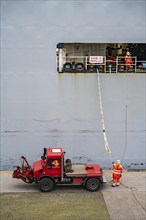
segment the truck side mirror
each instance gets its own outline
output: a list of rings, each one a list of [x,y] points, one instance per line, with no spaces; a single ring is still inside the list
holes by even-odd
[[[41,156],[41,159],[44,160],[47,158],[45,156]]]

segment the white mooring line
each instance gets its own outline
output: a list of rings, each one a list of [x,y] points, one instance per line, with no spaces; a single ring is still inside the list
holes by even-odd
[[[103,111],[102,102],[101,94],[100,79],[100,75],[98,70],[97,68],[98,80],[98,89],[99,95],[100,109],[101,116],[102,126],[103,135],[104,141],[105,149],[108,155],[110,156],[111,152],[108,142],[108,141],[105,128],[104,119]]]

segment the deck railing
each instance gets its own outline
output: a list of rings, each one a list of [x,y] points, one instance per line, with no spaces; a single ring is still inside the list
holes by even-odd
[[[142,61],[137,60],[137,58],[136,56],[132,56],[132,62],[128,69],[126,69],[126,65],[125,61],[124,56],[118,56],[114,59],[112,59],[109,57],[103,56],[103,62],[101,63],[90,63],[90,57],[88,56],[67,56],[62,63],[63,63],[62,69],[63,70],[59,71],[59,57],[57,57],[56,61],[57,67],[57,71],[60,72],[69,72],[67,73],[73,72],[77,72],[75,73],[82,72],[97,72],[97,68],[98,69],[100,73],[127,73],[125,72],[134,73],[146,73],[146,60]]]

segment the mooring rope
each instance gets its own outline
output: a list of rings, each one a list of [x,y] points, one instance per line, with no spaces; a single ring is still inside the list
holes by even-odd
[[[107,153],[110,157],[112,160],[111,155],[111,151],[109,146],[107,137],[105,128],[104,117],[102,103],[101,91],[100,82],[100,76],[98,75],[100,75],[98,70],[97,68],[98,82],[98,87],[99,97],[100,109],[101,119],[102,125],[102,129],[104,141],[105,149]]]

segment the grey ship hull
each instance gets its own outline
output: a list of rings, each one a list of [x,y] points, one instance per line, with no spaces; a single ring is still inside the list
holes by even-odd
[[[57,74],[56,69],[56,46],[58,42],[109,43],[115,42],[135,43],[145,43],[145,1],[88,1],[84,2],[72,1],[2,1],[1,4],[2,13],[1,26],[1,100],[1,170],[13,169],[13,165],[19,164],[19,159],[21,155],[26,155],[31,163],[41,156],[42,148],[48,146],[59,146],[63,147],[67,154],[73,161],[78,163],[91,162],[99,163],[104,167],[111,168],[111,160],[105,151],[102,133],[97,82],[97,74]],[[145,74],[101,74],[101,83],[103,107],[107,134],[112,154],[112,160],[121,159],[125,167],[133,169],[145,168]],[[127,106],[127,123],[125,119],[125,106]]]
[[[4,88],[5,100],[2,100],[2,142],[1,149],[2,169],[11,169],[13,165],[17,164],[21,155],[26,155],[31,163],[40,157],[42,152],[43,147],[50,146],[62,146],[67,153],[67,156],[72,158],[73,162],[82,163],[86,162],[99,163],[104,167],[111,168],[111,159],[106,153],[103,140],[101,119],[99,105],[97,78],[97,74],[85,74],[60,74],[57,79],[48,80],[48,74],[23,76],[13,75],[13,77],[7,75],[7,88],[14,88],[10,91]],[[145,166],[145,90],[146,74],[100,74],[102,99],[106,131],[111,151],[112,160],[121,159],[125,167],[133,169],[143,169]],[[11,101],[8,97],[12,97]]]

